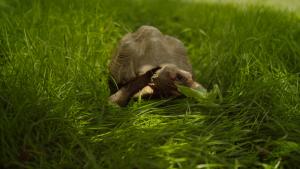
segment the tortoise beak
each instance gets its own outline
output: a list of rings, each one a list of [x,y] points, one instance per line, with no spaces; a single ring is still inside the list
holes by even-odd
[[[207,89],[197,82],[193,82],[193,83],[190,87],[193,89],[199,90],[205,92],[207,92]]]
[[[201,84],[200,86],[200,84],[196,82],[192,82],[190,87],[194,89],[196,89],[202,86]]]

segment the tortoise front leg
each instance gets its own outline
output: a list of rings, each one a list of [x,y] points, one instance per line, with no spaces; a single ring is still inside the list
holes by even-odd
[[[152,69],[154,70],[150,71],[143,75],[138,77],[133,80],[129,82],[124,86],[120,88],[117,92],[110,96],[109,99],[110,102],[118,104],[120,106],[126,106],[132,96],[141,90],[150,83],[152,75],[153,75],[155,70],[158,70],[156,69]]]

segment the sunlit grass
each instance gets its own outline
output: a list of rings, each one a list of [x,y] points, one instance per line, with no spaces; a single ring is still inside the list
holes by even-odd
[[[300,111],[299,83],[300,61],[300,34],[299,17],[287,11],[277,11],[270,7],[246,6],[242,8],[232,4],[194,3],[185,1],[133,0],[88,0],[15,1],[4,0],[0,2],[0,113],[0,168],[162,168],[297,168],[300,163]],[[118,40],[129,31],[133,31],[143,24],[156,26],[163,32],[181,39],[187,48],[193,66],[196,79],[210,91],[218,84],[222,98],[216,107],[201,103],[194,98],[151,100],[132,100],[126,108],[120,108],[106,103],[109,92],[107,84],[109,59]]]
[[[244,6],[251,5],[263,5],[268,6],[281,10],[286,10],[295,12],[298,14],[300,14],[299,12],[300,8],[300,1],[296,0],[190,0],[196,2],[200,2],[219,3],[228,3],[240,5]]]

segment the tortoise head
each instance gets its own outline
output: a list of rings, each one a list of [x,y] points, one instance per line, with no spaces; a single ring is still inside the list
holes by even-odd
[[[153,77],[153,81],[155,85],[159,90],[163,96],[179,96],[180,94],[177,90],[176,84],[182,85],[193,88],[197,88],[201,86],[201,85],[193,80],[193,77],[191,73],[187,71],[183,70],[172,64],[167,64],[169,65],[162,66],[162,68],[157,71],[155,77]]]

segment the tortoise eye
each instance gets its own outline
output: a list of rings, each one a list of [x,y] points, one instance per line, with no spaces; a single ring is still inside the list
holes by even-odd
[[[180,74],[176,74],[176,80],[179,81],[184,81],[186,78]]]

